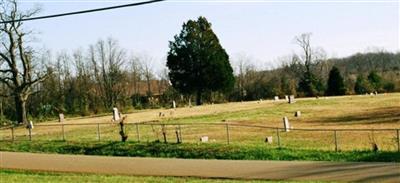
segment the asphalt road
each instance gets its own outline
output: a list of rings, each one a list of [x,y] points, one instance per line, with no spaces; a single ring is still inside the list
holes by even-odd
[[[0,152],[0,168],[7,169],[16,169],[40,171],[67,172],[93,173],[127,175],[154,176],[175,176],[213,178],[254,179],[283,180],[308,180],[366,182],[400,182],[400,163],[364,163],[342,162],[321,162],[299,161],[263,161],[231,160],[202,160],[180,159],[143,158],[127,157],[117,157],[95,156],[73,155],[43,154],[27,153],[5,152]]]

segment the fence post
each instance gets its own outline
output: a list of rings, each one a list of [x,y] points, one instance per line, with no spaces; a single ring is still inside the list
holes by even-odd
[[[62,124],[62,140],[65,141],[65,137],[64,124]]]
[[[97,123],[97,137],[99,142],[100,140],[101,137],[100,136],[100,125],[101,124]]]
[[[163,124],[162,123],[161,128],[163,137],[164,143],[167,143],[167,139],[165,125]]]
[[[279,128],[276,128],[277,137],[278,145],[279,149],[281,147],[280,136]]]
[[[400,152],[400,131],[398,128],[397,130],[397,140],[398,152]]]
[[[226,124],[226,128],[227,138],[227,144],[230,144],[230,137],[229,128],[229,124]]]
[[[14,143],[14,127],[12,125],[11,130],[12,143],[13,141]]]
[[[29,126],[28,130],[29,134],[29,141],[33,140],[32,139],[32,130]]]
[[[140,141],[140,137],[139,128],[138,124],[135,124],[136,128],[137,140],[139,143]]]
[[[336,153],[338,151],[338,147],[337,138],[337,130],[334,130],[334,137],[335,149]]]
[[[183,144],[183,140],[181,130],[181,125],[178,125],[179,135],[181,144],[182,142]]]

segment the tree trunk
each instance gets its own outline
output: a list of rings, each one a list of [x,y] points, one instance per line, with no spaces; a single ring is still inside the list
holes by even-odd
[[[26,106],[26,101],[23,97],[15,96],[16,113],[17,117],[16,115],[17,122],[20,124],[23,123],[27,123],[27,119]]]
[[[198,90],[197,92],[196,101],[196,105],[202,105],[202,101],[201,96],[202,98],[202,94],[201,90]]]

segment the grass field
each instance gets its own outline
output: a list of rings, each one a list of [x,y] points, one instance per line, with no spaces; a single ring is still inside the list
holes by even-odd
[[[209,105],[188,108],[148,110],[127,114],[127,122],[135,122],[157,120],[166,124],[179,123],[184,143],[192,143],[197,144],[201,136],[209,136],[211,144],[227,144],[226,126],[220,124],[224,121],[240,125],[258,125],[283,128],[282,117],[287,116],[294,129],[290,132],[279,132],[281,147],[293,149],[306,149],[331,151],[335,149],[334,131],[304,131],[296,129],[340,129],[349,131],[336,131],[338,149],[342,151],[371,150],[371,143],[375,142],[382,151],[397,151],[397,133],[396,129],[400,129],[400,94],[384,94],[376,96],[356,96],[334,97],[316,99],[312,98],[300,99],[294,104],[288,104],[284,101],[268,101],[244,102]],[[118,125],[110,122],[111,116],[68,119],[64,124],[64,136],[67,141],[82,142],[94,142],[98,141],[97,127],[99,127],[101,141],[107,142],[120,140]],[[276,129],[237,126],[231,125],[229,129],[230,145],[245,145],[266,146],[271,149],[279,146],[277,133]],[[36,126],[33,131],[33,141],[63,140],[62,129],[57,122],[46,122],[39,125],[59,125],[57,126]],[[163,139],[161,125],[138,125],[140,142],[151,142]],[[22,126],[14,130],[16,143],[27,140],[28,132]],[[139,141],[135,124],[125,126],[129,137],[128,141]],[[166,126],[167,141],[176,143],[176,136],[175,131],[178,125]],[[0,133],[0,140],[11,140],[11,129],[2,129]],[[349,129],[393,129],[385,131],[353,131]],[[264,141],[267,136],[273,136],[273,143],[267,145]],[[301,111],[302,116],[298,118],[293,116],[296,111]],[[166,117],[159,117],[160,112],[164,113]],[[108,124],[95,125],[104,122]],[[201,123],[212,123],[207,125]]]
[[[39,183],[48,182],[64,183],[79,182],[107,182],[111,183],[132,182],[150,182],[155,183],[159,182],[166,183],[172,182],[174,183],[179,182],[204,183],[208,182],[233,183],[243,182],[256,183],[283,183],[300,182],[298,181],[271,181],[253,180],[249,181],[241,180],[214,179],[206,179],[194,178],[162,177],[132,176],[110,175],[86,174],[63,173],[41,172],[24,171],[12,170],[0,170],[1,181],[10,183],[19,182]],[[315,181],[304,181],[304,183],[318,183]]]
[[[263,145],[230,144],[230,145],[208,143],[210,144],[199,144],[187,143],[181,144],[163,143],[151,142],[153,143],[121,142],[75,142],[53,141],[49,142],[41,141],[35,141],[31,142],[21,142],[19,143],[5,142],[0,146],[0,151],[11,151],[22,152],[45,153],[72,154],[91,155],[114,156],[143,157],[178,158],[191,159],[219,159],[242,160],[296,160],[319,161],[362,162],[400,162],[400,153],[391,151],[381,151],[377,152],[369,151],[345,151],[337,152],[333,151],[311,150],[304,150],[284,148],[273,148]]]

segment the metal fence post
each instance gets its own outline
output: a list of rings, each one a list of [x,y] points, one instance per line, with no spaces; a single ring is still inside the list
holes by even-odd
[[[337,138],[337,130],[334,130],[334,137],[335,149],[336,153],[338,151],[338,147]]]
[[[179,135],[181,144],[182,143],[183,143],[182,133],[181,129],[181,125],[178,125]]]
[[[139,127],[137,123],[136,125],[135,123],[136,127],[137,141],[140,142],[140,136]]]
[[[62,124],[62,140],[65,141],[65,137],[64,124]]]
[[[400,152],[400,131],[398,128],[397,130],[397,140],[398,152]]]
[[[227,144],[230,144],[230,137],[229,128],[229,124],[226,124],[226,128],[227,138]]]
[[[14,140],[14,127],[12,125],[11,130],[11,136],[13,142]]]
[[[99,142],[100,140],[101,137],[100,136],[100,125],[101,124],[97,123],[97,137]]]
[[[32,139],[32,130],[29,126],[28,130],[29,134],[29,141],[33,140]]]
[[[281,147],[280,136],[279,128],[276,128],[277,137],[278,145],[279,149]]]

